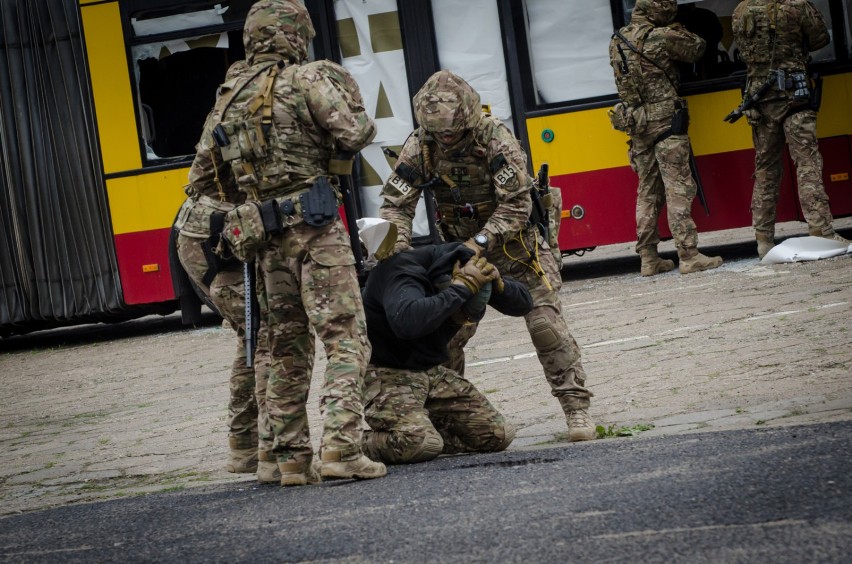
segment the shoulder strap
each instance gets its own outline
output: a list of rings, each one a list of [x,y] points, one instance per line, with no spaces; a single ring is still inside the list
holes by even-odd
[[[285,65],[283,60],[267,67],[267,71],[257,95],[248,105],[248,114],[253,115],[262,107],[263,109],[261,123],[265,125],[271,123],[272,113],[272,89],[279,72]]]
[[[226,97],[226,102],[222,109],[222,116],[223,116],[237,95],[242,92],[242,90],[256,78],[265,71],[269,71],[271,67],[280,65],[283,66],[283,60],[263,67],[257,71],[236,88],[231,90]]]
[[[622,42],[632,51],[642,58],[649,62],[660,70],[665,76],[675,91],[678,89],[675,82],[667,72],[655,61],[646,55],[618,31],[616,31],[613,36],[618,38]],[[653,29],[653,28],[645,34],[645,38]]]

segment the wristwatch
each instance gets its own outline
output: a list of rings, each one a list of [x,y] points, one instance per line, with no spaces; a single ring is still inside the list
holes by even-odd
[[[473,237],[474,242],[479,246],[484,249],[486,249],[488,244],[488,237],[484,234],[479,233]]]

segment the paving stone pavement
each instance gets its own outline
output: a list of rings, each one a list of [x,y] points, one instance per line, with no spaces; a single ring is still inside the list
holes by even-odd
[[[721,251],[727,262],[718,270],[682,276],[676,271],[646,279],[638,275],[639,260],[629,245],[615,245],[566,259],[562,292],[565,316],[580,347],[594,397],[590,415],[610,434],[661,435],[852,419],[852,255],[815,262],[760,266],[754,253],[749,230],[701,234],[701,248]],[[219,324],[181,330],[175,315],[139,320],[109,327],[89,326],[0,341],[0,376],[4,402],[0,415],[0,516],[71,503],[242,480],[250,487],[254,476],[225,473],[227,379],[236,336]],[[519,429],[511,449],[539,448],[565,443],[566,424],[556,400],[551,396],[522,320],[489,313],[467,349],[468,376]],[[309,409],[314,444],[321,437],[316,386],[312,388]],[[779,236],[806,235],[803,223],[780,224]],[[319,382],[325,364],[320,353],[313,382]],[[835,222],[848,238],[852,218]],[[664,256],[675,258],[671,241],[660,246]]]

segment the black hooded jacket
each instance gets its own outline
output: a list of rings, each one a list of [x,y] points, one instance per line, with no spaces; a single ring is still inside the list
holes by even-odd
[[[468,288],[452,284],[442,290],[435,286],[438,281],[451,275],[456,261],[466,262],[474,252],[457,242],[439,245],[431,245],[403,252],[381,262],[370,273],[367,283],[362,292],[369,338],[372,346],[371,364],[384,367],[418,370],[425,370],[446,362],[449,358],[447,344],[461,327],[450,318],[473,296]],[[532,298],[525,286],[510,278],[504,276],[505,289],[502,294],[492,293],[488,304],[507,316],[522,316],[532,310]]]

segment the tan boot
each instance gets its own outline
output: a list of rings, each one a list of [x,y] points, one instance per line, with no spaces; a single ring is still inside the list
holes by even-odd
[[[759,259],[763,259],[766,254],[775,246],[773,234],[761,232],[756,232],[755,236],[757,244],[757,248]]]
[[[690,249],[678,249],[679,259],[679,270],[681,274],[687,274],[716,268],[722,265],[723,261],[722,257],[708,257],[698,252],[694,247]]]
[[[674,261],[660,258],[656,248],[647,247],[640,250],[639,254],[641,258],[641,276],[652,276],[657,274],[671,271],[674,267]]]
[[[588,414],[587,410],[583,409],[571,410],[566,413],[566,417],[568,425],[568,437],[571,442],[591,440],[595,439],[597,435],[595,427]]]
[[[226,470],[231,473],[253,473],[257,470],[258,462],[258,451],[255,439],[253,447],[249,439],[247,446],[245,439],[242,443],[237,437],[229,437],[229,459],[226,465]]]
[[[258,482],[263,484],[280,483],[281,479],[281,473],[277,463],[273,461],[267,461],[261,460],[258,464],[258,468],[256,474]]]
[[[323,479],[368,479],[379,478],[385,476],[387,472],[385,465],[380,462],[375,462],[360,453],[353,457],[346,460],[343,459],[340,451],[323,449],[321,459],[322,459],[321,474]]]
[[[297,486],[321,483],[321,478],[314,464],[310,460],[306,462],[292,461],[277,464],[280,474],[280,484],[282,487],[291,486]]]

